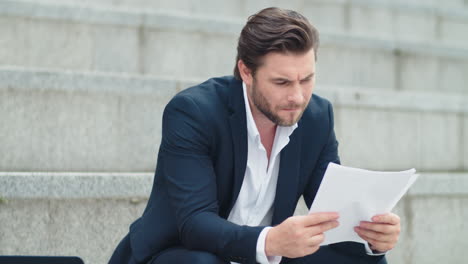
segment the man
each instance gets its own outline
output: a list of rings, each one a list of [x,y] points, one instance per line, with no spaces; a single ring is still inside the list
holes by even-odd
[[[372,222],[363,222],[354,230],[369,243],[370,248],[357,243],[342,243],[320,247],[325,232],[339,225],[339,215],[334,212],[317,213],[304,216],[292,216],[301,194],[310,208],[329,161],[339,163],[336,138],[334,133],[332,107],[328,101],[313,94],[318,43],[318,33],[303,16],[293,11],[268,7],[250,18],[240,34],[234,77],[215,78],[183,91],[174,97],[166,107],[163,116],[162,138],[151,196],[143,215],[131,225],[129,234],[122,240],[109,263],[257,263],[386,263],[383,253],[393,248],[398,238],[400,225],[398,215],[388,214],[374,217]]]

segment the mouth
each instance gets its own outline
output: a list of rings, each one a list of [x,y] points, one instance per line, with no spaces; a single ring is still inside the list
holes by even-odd
[[[284,108],[281,110],[288,112],[295,112],[300,110],[300,108]]]

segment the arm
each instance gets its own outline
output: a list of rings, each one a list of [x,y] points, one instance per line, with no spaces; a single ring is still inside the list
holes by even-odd
[[[192,99],[178,95],[166,107],[163,117],[163,125],[161,149],[164,176],[166,181],[170,200],[175,215],[181,241],[186,248],[207,251],[215,254],[226,260],[247,263],[254,263],[256,256],[256,247],[257,239],[263,227],[240,226],[227,221],[218,215],[218,210],[216,177],[210,156],[212,138],[210,134],[208,121],[204,119],[204,115]]]

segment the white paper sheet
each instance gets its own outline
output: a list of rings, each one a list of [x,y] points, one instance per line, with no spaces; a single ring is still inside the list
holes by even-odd
[[[325,232],[325,241],[320,245],[325,245],[347,241],[353,241],[365,244],[367,243],[357,235],[353,228],[359,225],[360,221],[371,221],[371,217],[378,214],[389,213],[410,187],[416,180],[418,176],[414,169],[398,172],[386,172],[372,171],[348,167],[332,163],[330,163],[326,171],[309,213],[320,212],[338,212],[340,216],[338,220],[340,224],[337,228]]]

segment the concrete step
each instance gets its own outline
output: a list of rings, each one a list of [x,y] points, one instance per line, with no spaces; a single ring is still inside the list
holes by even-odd
[[[122,174],[112,173],[105,174],[67,173],[0,173],[0,196],[3,200],[0,204],[0,219],[2,223],[0,230],[0,255],[78,255],[88,264],[99,263],[107,263],[113,250],[128,231],[130,223],[140,216],[147,202],[147,198],[151,189],[152,175],[137,173]]]
[[[200,81],[155,78],[118,74],[75,73],[63,71],[36,70],[2,67],[0,72],[0,153],[9,153],[0,157],[0,170],[5,171],[68,171],[83,172],[87,171],[114,172],[145,172],[154,171],[160,135],[162,109],[175,93]],[[317,85],[316,93],[330,99],[334,103],[336,132],[341,143],[340,151],[343,162],[350,165],[372,169],[403,169],[414,167],[420,170],[441,171],[468,170],[468,113],[468,99],[466,94],[452,93],[407,92],[378,89],[365,89],[348,86]]]
[[[135,73],[181,79],[193,78],[204,79],[214,76],[230,74],[234,66],[235,50],[238,34],[245,20],[179,14],[159,11],[155,12],[105,8],[71,6],[9,0],[0,2],[0,42],[3,47],[0,51],[0,65],[15,65],[25,67],[40,67],[86,71]],[[465,92],[468,81],[468,52],[466,42],[463,49],[443,44],[445,40],[428,34],[424,29],[409,32],[414,35],[421,34],[429,39],[422,42],[387,40],[366,34],[328,30],[324,29],[321,34],[322,44],[319,54],[318,70],[323,84],[389,88],[399,90],[436,90]],[[450,28],[457,39],[464,38],[466,30],[464,26]],[[361,20],[363,26],[376,23]],[[401,22],[405,25],[418,24],[407,22]],[[378,25],[376,31],[383,32]],[[332,17],[342,18],[337,15]]]
[[[55,3],[84,6],[105,7],[115,7],[124,9],[143,10],[169,10],[189,14],[195,14],[210,17],[229,17],[245,19],[250,15],[265,7],[272,6],[279,6],[300,11],[310,18],[320,29],[331,29],[335,31],[364,34],[397,40],[433,41],[434,39],[466,46],[468,38],[459,33],[468,31],[468,2],[464,0],[450,0],[443,3],[433,0],[400,0],[396,1],[386,0],[316,0],[303,1],[299,0],[226,1],[206,0],[202,1],[184,0],[175,0],[171,1],[163,0],[117,0],[42,0],[37,2]]]
[[[0,228],[0,255],[20,254],[61,255],[77,255],[83,258],[86,263],[106,263],[120,239],[128,232],[129,224],[141,215],[147,202],[147,198],[151,190],[153,173],[38,173],[0,172],[0,220],[2,224]],[[389,253],[389,260],[393,263],[462,263],[465,249],[463,240],[468,234],[468,230],[464,227],[468,213],[468,173],[427,173],[422,174],[416,183],[394,210],[402,219],[402,232],[399,245]],[[301,200],[296,210],[296,214],[307,214],[307,209]]]

